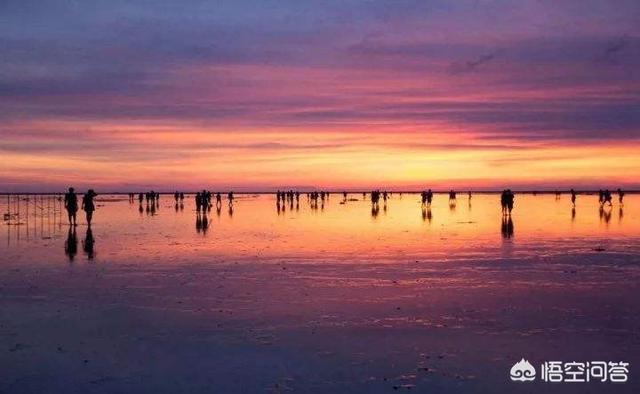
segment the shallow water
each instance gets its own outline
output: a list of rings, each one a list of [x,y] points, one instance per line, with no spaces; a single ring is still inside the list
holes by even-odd
[[[350,194],[350,201],[342,202],[342,195],[335,194],[314,209],[303,194],[298,204],[288,204],[278,212],[274,195],[238,195],[231,211],[225,200],[218,210],[215,205],[206,215],[207,228],[202,228],[203,215],[198,224],[192,195],[186,196],[184,204],[176,206],[172,196],[163,195],[157,207],[130,203],[125,195],[99,195],[92,228],[93,251],[87,241],[87,229],[82,211],[78,212],[79,224],[76,231],[77,254],[68,251],[74,240],[59,202],[52,196],[11,197],[10,201],[3,199],[0,211],[17,213],[0,228],[0,249],[5,249],[0,258],[2,264],[47,264],[88,260],[95,262],[173,264],[234,259],[287,260],[299,262],[321,260],[336,262],[372,262],[478,260],[501,258],[522,258],[572,253],[609,252],[638,254],[640,246],[640,195],[627,195],[624,207],[617,203],[600,211],[596,195],[580,195],[574,211],[566,194],[558,200],[552,195],[517,194],[515,208],[510,221],[503,219],[496,194],[475,194],[470,201],[467,196],[459,196],[455,206],[451,206],[446,195],[437,194],[430,209],[422,209],[418,195],[396,193],[374,213],[369,201],[363,199],[361,194]]]
[[[418,195],[395,195],[373,215],[369,201],[346,201],[336,194],[316,210],[301,196],[300,204],[277,211],[274,195],[239,195],[231,213],[226,202],[207,213],[208,228],[204,231],[189,196],[176,211],[172,197],[163,196],[155,210],[127,202],[127,196],[99,196],[90,238],[81,214],[75,237],[59,211],[61,203],[45,196],[20,201],[20,217],[14,216],[1,227],[0,267],[0,392],[23,393],[43,392],[68,393],[352,392],[375,393],[402,391],[456,393],[519,392],[588,393],[638,393],[640,382],[636,378],[640,357],[640,220],[640,195],[629,195],[623,208],[617,203],[600,211],[596,196],[579,196],[574,216],[567,195],[558,200],[552,195],[517,195],[511,224],[503,221],[497,195],[460,196],[455,207],[449,207],[446,195],[436,195],[430,211],[422,210]],[[538,367],[543,361],[625,361],[631,364],[629,383],[552,384],[536,381],[530,385],[511,382],[508,374],[512,365],[523,357]],[[17,211],[15,198],[10,206]]]

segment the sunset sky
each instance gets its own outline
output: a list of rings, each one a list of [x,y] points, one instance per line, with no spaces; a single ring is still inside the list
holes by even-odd
[[[160,190],[212,188],[259,191],[293,187],[343,189],[394,188],[398,189],[449,188],[497,189],[508,186],[517,189],[568,187],[586,188],[609,187],[640,188],[640,1],[299,1],[56,1],[2,0],[0,6],[0,191],[58,191],[70,185],[106,191],[153,188]]]

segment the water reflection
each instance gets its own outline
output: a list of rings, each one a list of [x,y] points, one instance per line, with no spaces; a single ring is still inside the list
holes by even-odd
[[[501,232],[503,239],[510,239],[513,237],[514,233],[514,226],[513,221],[511,215],[507,215],[502,217],[501,226]]]
[[[70,259],[68,260],[72,262],[77,254],[78,243],[76,231],[76,226],[70,226],[68,231],[67,238],[65,244],[65,248],[64,246],[66,256]]]
[[[94,251],[95,241],[91,227],[88,227],[86,231],[85,238],[83,241],[83,249],[89,260],[93,260],[95,253]]]
[[[600,221],[605,223],[607,226],[610,222],[612,214],[612,210],[611,206],[600,205],[599,210],[599,215]]]
[[[181,261],[182,256],[200,257],[218,255],[268,258],[286,256],[302,256],[309,258],[351,259],[356,256],[392,257],[392,251],[402,250],[405,255],[448,259],[493,256],[504,252],[501,239],[508,240],[512,252],[521,255],[538,255],[540,251],[591,250],[593,242],[607,242],[607,250],[640,250],[640,196],[633,194],[626,195],[624,209],[616,198],[612,206],[598,204],[596,199],[580,199],[581,210],[598,210],[598,214],[578,215],[566,197],[564,204],[556,204],[553,193],[533,195],[518,194],[517,218],[502,217],[499,194],[473,194],[473,211],[465,209],[450,211],[447,193],[434,195],[432,204],[421,205],[420,195],[410,195],[402,199],[389,195],[385,215],[383,201],[347,199],[345,204],[329,204],[329,197],[325,194],[325,210],[319,214],[322,199],[319,191],[317,199],[307,196],[308,204],[298,204],[287,199],[273,210],[274,195],[237,195],[237,203],[226,207],[216,203],[216,231],[210,231],[212,217],[208,209],[196,216],[196,231],[193,231],[195,206],[191,194],[185,202],[187,215],[180,208],[175,212],[174,199],[169,202],[174,208],[160,213],[151,197],[147,203],[132,205],[128,196],[100,196],[96,198],[98,208],[94,216],[94,233],[78,234],[84,245],[78,246],[78,237],[73,228],[67,228],[67,215],[60,199],[41,196],[0,201],[0,210],[6,213],[5,225],[0,226],[0,233],[7,244],[4,261],[74,261],[80,247],[95,260],[108,255],[111,261],[127,261],[132,258],[144,261],[154,258],[166,261]],[[94,234],[100,235],[100,256],[96,256]],[[514,218],[519,222],[517,242],[514,237]],[[610,225],[614,212],[617,218],[615,227]],[[501,236],[496,237],[498,220]],[[342,194],[335,201],[345,202]],[[57,253],[49,253],[52,244]],[[149,217],[143,213],[148,205]],[[152,218],[152,206],[156,206],[155,214]],[[424,231],[427,222],[430,230]],[[287,220],[281,220],[285,212]]]
[[[196,231],[197,233],[201,233],[205,236],[209,228],[209,220],[205,211],[203,209],[203,212],[197,211],[196,214]]]

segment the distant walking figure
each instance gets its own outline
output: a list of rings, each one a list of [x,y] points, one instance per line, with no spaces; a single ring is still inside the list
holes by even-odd
[[[197,192],[195,196],[195,200],[196,210],[198,212],[200,212],[202,204],[202,198],[200,192]]]
[[[599,200],[598,200],[601,205],[604,203],[604,192],[601,188],[598,193],[599,197]]]
[[[90,189],[84,194],[82,202],[82,207],[86,214],[86,218],[88,226],[91,226],[92,217],[95,210],[94,197],[98,196],[93,189]]]
[[[612,206],[612,196],[609,190],[607,188],[603,193],[603,199],[601,204],[603,205],[608,202],[609,206]]]
[[[508,213],[510,216],[514,206],[514,193],[509,189],[507,189],[507,205]]]
[[[449,195],[449,199],[450,201],[455,200],[456,200],[456,192],[454,190],[450,190]]]
[[[576,197],[576,193],[574,189],[573,188],[570,190],[571,196],[571,200],[573,207],[575,207]]]
[[[618,187],[617,191],[619,199],[619,204],[622,205],[623,205],[623,200],[625,193],[619,188]]]
[[[77,195],[76,195],[73,187],[70,187],[64,197],[64,204],[68,214],[69,224],[75,226],[76,226],[76,216],[78,209],[78,204]]]
[[[229,191],[228,193],[228,197],[229,205],[231,206],[233,205],[234,195],[232,191]],[[232,212],[232,210],[229,211]],[[230,215],[232,214],[231,212]]]

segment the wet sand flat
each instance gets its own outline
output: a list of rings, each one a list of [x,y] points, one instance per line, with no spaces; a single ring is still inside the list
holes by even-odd
[[[121,201],[103,202],[96,213],[92,259],[84,250],[86,227],[77,228],[78,251],[72,260],[65,251],[68,229],[63,224],[47,235],[46,230],[16,239],[14,226],[3,245],[0,297],[0,391],[13,393],[46,392],[394,392],[398,390],[413,392],[638,392],[635,366],[640,364],[639,264],[637,218],[631,199],[622,216],[614,206],[608,222],[586,198],[573,219],[568,206],[547,196],[524,196],[516,201],[546,215],[547,223],[537,223],[536,215],[514,212],[513,234],[502,234],[500,213],[493,210],[494,196],[475,196],[470,208],[462,198],[454,210],[443,204],[432,207],[432,220],[425,220],[415,199],[407,195],[390,200],[386,211],[373,218],[365,201],[341,205],[334,196],[320,212],[304,206],[278,214],[269,196],[240,198],[233,214],[211,212],[212,223],[206,234],[193,228],[195,214],[188,206],[176,212],[168,198],[155,215],[139,214],[137,205]],[[631,363],[629,383],[514,383],[509,380],[509,368],[523,357],[537,365],[545,361],[625,361]],[[353,233],[353,221],[362,231]]]

